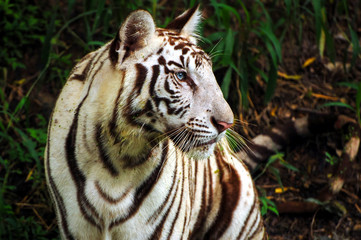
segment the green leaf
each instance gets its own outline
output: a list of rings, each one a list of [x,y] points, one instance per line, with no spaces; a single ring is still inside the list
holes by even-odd
[[[277,59],[280,63],[282,60],[282,58],[281,45],[279,41],[273,32],[269,23],[265,24],[262,24],[259,29],[261,33],[263,33],[266,38],[271,42],[274,48],[275,52],[277,56]],[[270,48],[267,49],[270,50]]]
[[[360,45],[358,39],[357,33],[352,29],[350,25],[349,24],[349,28],[351,36],[351,41],[353,49],[351,63],[351,67],[353,67],[359,54],[360,54],[361,48],[360,50]]]
[[[223,58],[222,63],[225,66],[229,65],[232,61],[232,56],[234,44],[234,34],[232,30],[230,29],[228,29],[227,34],[225,38],[225,45]]]
[[[229,92],[230,90],[229,91],[231,80],[232,73],[232,69],[230,66],[227,70],[222,82],[221,89],[223,93],[225,99],[228,99]]]
[[[358,121],[359,125],[361,125],[361,118],[360,114],[361,110],[360,112],[361,105],[360,107],[361,103],[361,81],[358,86],[358,88],[356,96],[356,114]]]
[[[273,96],[275,89],[277,85],[277,71],[276,66],[273,65],[275,64],[269,64],[271,65],[270,67],[268,79],[266,91],[265,96],[265,103],[268,103],[271,99]]]
[[[274,213],[278,216],[279,216],[279,213],[277,208],[276,207],[268,206],[268,210],[272,211]]]
[[[299,169],[292,165],[286,161],[282,159],[281,158],[280,164],[287,168],[287,169],[297,172],[299,172]]]
[[[22,111],[22,109],[27,102],[28,102],[28,98],[26,97],[22,97],[18,104],[17,105],[15,109],[13,114],[16,115],[21,109]]]
[[[106,43],[99,41],[91,41],[87,43],[88,45],[95,46],[102,46]]]
[[[22,143],[25,148],[26,146],[26,148],[30,154],[31,157],[37,162],[39,162],[39,157],[38,153],[36,149],[37,144],[28,137],[23,131],[18,128],[16,128],[14,129],[18,132],[22,139]]]
[[[241,20],[241,19],[240,15],[239,15],[237,10],[234,8],[232,6],[221,3],[216,3],[217,7],[221,7],[222,8],[228,12],[230,12],[234,14],[237,19],[237,20],[240,25],[242,21]]]
[[[241,6],[243,10],[243,12],[246,16],[246,21],[247,25],[250,25],[251,23],[251,19],[250,14],[243,2],[243,1],[240,0],[238,1]]]
[[[276,177],[278,183],[283,190],[284,188],[284,187],[281,179],[279,170],[276,168],[272,166],[271,167],[270,165],[269,170],[273,175],[274,176]]]
[[[292,0],[285,0],[284,3],[285,1],[286,11],[287,15],[289,16],[291,12]]]
[[[44,42],[42,46],[41,53],[40,68],[41,70],[45,68],[48,65],[50,58],[51,42],[55,28],[55,21],[57,14],[57,10],[53,11],[53,13],[50,22],[47,26],[46,36],[45,37]]]
[[[96,11],[95,18],[92,29],[92,34],[94,34],[95,33],[100,21],[102,14],[103,10],[104,12],[105,0],[98,0],[97,2],[97,6]]]
[[[321,108],[326,107],[336,106],[337,107],[345,107],[351,109],[352,111],[356,111],[355,110],[353,107],[346,103],[340,102],[330,102],[328,103],[323,104],[319,107]]]
[[[47,136],[46,130],[44,129],[27,128],[26,130],[32,138],[36,140],[39,144],[44,145],[46,144]]]
[[[356,90],[358,89],[358,83],[346,82],[339,82],[341,83],[336,83],[338,84],[336,85],[349,87]]]

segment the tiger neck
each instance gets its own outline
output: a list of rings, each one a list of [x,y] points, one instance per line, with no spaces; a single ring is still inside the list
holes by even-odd
[[[109,134],[105,134],[105,136],[108,136],[105,142],[109,151],[109,156],[113,159],[121,162],[124,167],[131,167],[136,166],[145,162],[150,156],[152,150],[158,145],[160,141],[159,134],[155,133],[148,133],[141,129],[136,127],[126,125],[119,128],[116,135]]]

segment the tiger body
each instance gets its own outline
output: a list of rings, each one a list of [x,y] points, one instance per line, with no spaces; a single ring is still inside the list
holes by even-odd
[[[128,17],[114,40],[83,58],[74,68],[57,101],[49,126],[45,162],[47,181],[55,208],[62,239],[264,239],[265,233],[258,205],[257,193],[247,168],[233,153],[224,137],[225,131],[233,121],[233,115],[214,78],[210,59],[195,43],[192,33],[199,19],[198,8],[189,10],[168,25],[170,29],[156,29],[152,17],[145,11],[136,11]]]

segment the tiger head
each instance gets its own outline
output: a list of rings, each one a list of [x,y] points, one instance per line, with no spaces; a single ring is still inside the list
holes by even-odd
[[[154,21],[148,12],[140,10],[131,13],[121,27],[115,39],[111,43],[109,56],[115,67],[124,72],[124,85],[129,94],[124,115],[128,116],[128,121],[142,129],[144,133],[151,132],[156,132],[167,135],[180,150],[195,158],[206,158],[212,153],[217,142],[224,136],[225,132],[233,123],[233,113],[223,96],[220,88],[213,73],[211,60],[207,54],[196,45],[196,29],[200,21],[200,13],[197,6],[187,11],[175,19],[164,29],[156,28]]]

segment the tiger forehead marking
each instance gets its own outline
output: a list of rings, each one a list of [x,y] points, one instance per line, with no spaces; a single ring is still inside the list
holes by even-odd
[[[60,232],[62,239],[110,240],[121,239],[262,239],[265,235],[254,186],[246,167],[237,159],[224,138],[225,132],[233,123],[233,113],[224,98],[212,71],[212,64],[208,55],[196,45],[194,34],[200,15],[197,7],[187,11],[170,23],[166,29],[157,29],[150,14],[141,10],[133,12],[125,21],[113,40],[96,51],[87,55],[75,66],[57,101],[49,126],[45,160],[46,176],[51,196],[54,202]]]
[[[162,29],[157,29],[158,36],[164,36],[163,41],[167,47],[167,45],[171,46],[175,50],[180,50],[182,54],[183,55],[180,55],[179,59],[183,67],[188,67],[189,65],[189,59],[185,59],[184,55],[188,55],[188,57],[190,57],[194,58],[196,68],[200,67],[200,66],[203,62],[207,62],[208,64],[212,66],[212,62],[209,56],[198,46],[194,44],[187,39],[174,32]],[[156,53],[159,54],[164,50],[163,47]]]

